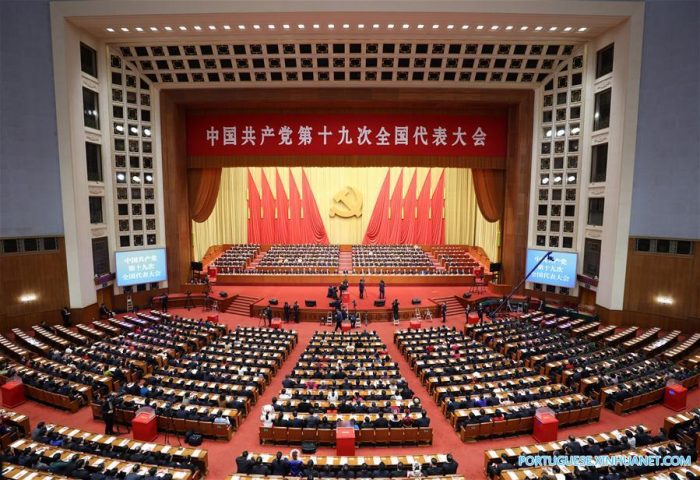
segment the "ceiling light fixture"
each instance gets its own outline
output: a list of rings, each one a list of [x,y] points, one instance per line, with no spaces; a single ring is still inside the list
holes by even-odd
[[[454,25],[450,24],[448,26],[447,24],[447,29],[450,30],[452,30],[454,27]]]
[[[388,24],[387,27],[388,29],[392,29],[394,28],[394,24]]]
[[[158,28],[156,27],[150,27],[150,31],[155,32],[159,31],[158,30]]]
[[[439,24],[435,24],[433,25],[432,26],[433,29],[438,29],[440,25]]]
[[[283,29],[289,29],[290,27],[290,25],[288,24],[284,24],[282,25]]]
[[[576,176],[574,175],[570,175],[567,177],[567,181],[570,183],[575,181],[576,180]]]
[[[28,303],[34,301],[38,298],[37,294],[33,293],[27,293],[29,294],[24,294],[19,297],[19,301],[22,303]]]
[[[165,25],[164,30],[168,31],[172,31],[173,30],[172,27],[168,26],[166,26]]]
[[[505,27],[505,31],[506,30],[508,31],[513,30],[514,27],[511,25],[509,25]]]
[[[545,136],[548,138],[552,136],[552,130],[550,129],[546,131]]]
[[[334,29],[335,27],[335,25],[333,24],[328,24],[328,28],[330,29]]]
[[[268,29],[273,30],[275,29],[275,25],[273,24],[269,24],[268,27]]]
[[[544,28],[541,26],[537,26],[536,28],[535,26],[535,31],[540,31]]]
[[[129,32],[129,29],[126,27],[122,27],[119,29],[123,32]]]
[[[546,185],[547,184],[549,183],[549,178],[547,177],[545,177],[541,179],[541,183]]]
[[[491,28],[492,32],[494,30],[498,30],[499,28],[499,26],[498,25],[495,25],[491,26]]]
[[[465,25],[467,24],[463,25],[462,25],[461,29],[463,30],[467,30],[469,27],[469,25]]]
[[[521,31],[525,31],[528,30],[529,27],[527,26],[521,26],[520,29]]]
[[[557,131],[556,133],[558,137],[564,136],[565,132],[565,131],[563,128],[558,130]]]
[[[256,30],[259,30],[261,28],[260,25],[255,24],[254,26],[253,24],[253,28]]]
[[[313,24],[313,28],[315,29],[319,29],[320,27],[320,25],[318,24]]]
[[[231,29],[230,25],[223,25],[224,30],[229,30]]]
[[[566,32],[568,32],[572,30],[572,27],[565,27],[564,30]]]
[[[346,23],[342,25],[343,29],[349,29],[350,27],[350,25]]]
[[[477,25],[476,29],[479,30],[483,30],[484,28],[484,26],[482,25]]]
[[[305,25],[303,24],[298,24],[298,29],[303,29],[301,30],[305,29]]]
[[[134,29],[138,32],[142,32],[144,31],[142,27],[137,27]]]
[[[115,31],[114,28],[109,27],[105,29],[107,30],[105,31],[112,33]]]
[[[585,32],[587,29],[587,27],[581,27],[576,31],[581,32]]]
[[[579,127],[575,127],[571,129],[571,134],[575,134],[574,135],[579,133],[580,132],[580,128]]]
[[[407,29],[411,26],[408,24],[403,24],[402,27],[403,29]]]
[[[358,24],[357,27],[359,29],[364,29],[365,27],[365,25],[363,24]]]
[[[378,24],[373,24],[373,28],[376,29],[380,28],[380,25]]]
[[[422,29],[424,28],[424,24],[418,24],[417,27],[417,29]]]
[[[239,30],[245,30],[246,28],[246,26],[244,25],[238,25]]]
[[[187,30],[187,27],[185,26],[179,26],[178,28],[180,29],[178,30],[185,31]]]
[[[195,29],[193,30],[200,31],[202,30],[201,26],[197,25],[196,24],[193,28]]]
[[[216,30],[216,26],[212,25],[209,25],[208,28],[213,31]]]
[[[655,298],[657,303],[661,304],[670,305],[674,303],[674,302],[673,298],[669,296],[660,295]]]
[[[553,26],[549,28],[549,31],[552,32],[557,30],[559,28],[555,26]]]

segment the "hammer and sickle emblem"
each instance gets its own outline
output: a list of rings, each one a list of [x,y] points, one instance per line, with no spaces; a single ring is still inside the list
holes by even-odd
[[[361,217],[362,213],[362,197],[360,193],[352,187],[346,186],[333,196],[333,200],[335,203],[330,210],[330,216],[332,217],[336,216],[344,218],[349,218],[354,216]]]

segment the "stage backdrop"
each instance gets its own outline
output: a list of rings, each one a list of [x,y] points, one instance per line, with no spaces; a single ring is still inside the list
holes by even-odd
[[[222,169],[217,199],[196,198],[193,214],[192,222],[194,258],[202,258],[209,246],[220,244],[251,243],[321,243],[344,244],[377,243],[437,244],[460,244],[481,246],[492,261],[499,261],[500,226],[498,221],[488,222],[478,208],[472,171],[466,168],[312,167],[297,168],[283,167],[234,167]],[[215,201],[209,218],[197,219],[198,206]]]

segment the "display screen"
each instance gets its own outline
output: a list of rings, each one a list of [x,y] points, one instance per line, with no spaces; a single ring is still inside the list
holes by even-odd
[[[127,286],[165,281],[167,279],[166,260],[166,253],[164,248],[150,249],[116,252],[116,271],[117,285],[121,287]]]
[[[571,288],[575,287],[576,283],[577,253],[563,252],[559,252],[553,251],[551,254],[552,260],[545,259],[529,277],[527,281],[535,283],[539,283],[552,286]],[[526,271],[530,272],[541,259],[548,253],[544,250],[528,249],[527,254]]]

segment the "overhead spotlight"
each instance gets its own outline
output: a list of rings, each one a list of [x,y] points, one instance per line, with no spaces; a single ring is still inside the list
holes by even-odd
[[[271,24],[269,24],[268,27],[268,29],[273,30],[275,29],[275,25]]]
[[[380,24],[376,24],[376,23],[372,25],[373,29],[377,29],[380,28]]]
[[[394,28],[394,24],[388,24],[387,27],[388,29],[392,29]]]
[[[553,26],[549,28],[549,31],[552,32],[557,30],[559,28],[555,26]]]
[[[450,30],[454,29],[454,25],[450,24],[445,27],[449,30]]]
[[[433,24],[432,27],[434,29],[438,29],[440,25],[438,24]]]
[[[544,177],[541,179],[541,183],[545,185],[549,183],[549,179],[548,177]]]
[[[146,181],[151,182],[153,179],[152,175],[148,174],[145,177]]]
[[[212,25],[210,25],[208,26],[209,30],[216,30],[216,26]]]
[[[576,180],[576,176],[574,175],[570,175],[567,177],[567,181],[570,183],[575,181]]]
[[[115,128],[115,130],[119,132],[123,132],[124,131],[124,127],[121,125],[116,125]]]
[[[561,183],[562,179],[563,178],[559,175],[558,175],[554,177],[554,183]]]
[[[138,130],[137,128],[132,126],[133,127],[129,127],[131,128],[129,129],[131,133],[135,134],[139,131]]]
[[[529,27],[527,26],[521,26],[520,29],[521,31],[525,31],[528,30]]]
[[[566,32],[568,32],[572,30],[572,27],[565,27],[564,30]]]
[[[505,27],[505,31],[506,30],[508,31],[513,30],[514,27],[511,25],[509,25]]]
[[[600,117],[600,113],[599,112],[595,112],[594,115],[594,119],[598,119]]]
[[[133,175],[132,178],[132,182],[136,183],[140,183],[140,177],[137,175]]]
[[[143,132],[145,136],[149,136],[150,138],[151,134],[151,130],[148,128],[144,128]]]
[[[363,24],[358,24],[357,27],[359,29],[364,29],[365,27],[365,25]]]
[[[462,31],[463,30],[467,30],[469,27],[469,25],[465,25],[467,24],[461,26]]]
[[[476,29],[479,30],[483,30],[484,28],[484,26],[482,25],[477,25]]]
[[[552,130],[550,129],[546,131],[545,136],[548,138],[552,136]]]
[[[407,29],[411,26],[408,24],[403,24],[402,27],[403,29]]]
[[[328,29],[334,29],[335,27],[335,25],[333,24],[328,24]]]
[[[573,127],[571,130],[571,134],[577,135],[576,134],[580,133],[580,128],[578,127]]]
[[[121,27],[120,30],[123,32],[129,32],[129,28],[125,27]]]
[[[230,30],[231,28],[231,26],[229,25],[223,25],[224,30]]]
[[[540,31],[544,28],[541,26],[537,26],[536,28],[535,26],[535,31]]]
[[[150,31],[157,32],[158,30],[158,28],[156,27],[150,27]]]
[[[107,30],[105,31],[112,33],[116,30],[113,29],[115,28],[109,27],[105,29]]]
[[[320,27],[320,25],[318,24],[313,24],[313,28],[315,29],[319,29]]]
[[[305,29],[305,25],[303,24],[299,24],[297,25],[298,29],[303,29],[301,30]]]
[[[349,29],[350,27],[350,25],[346,23],[342,25],[343,29]]]
[[[185,26],[179,26],[178,28],[180,29],[178,30],[185,31],[187,30],[187,27]]]
[[[173,30],[172,27],[168,26],[166,26],[165,25],[164,30],[168,31],[172,31]]]
[[[581,27],[576,31],[581,32],[585,32],[587,29],[587,27]]]
[[[238,25],[239,30],[245,30],[246,28],[246,26],[244,25]]]
[[[144,31],[142,27],[137,27],[134,29],[138,32],[142,32]]]
[[[202,30],[201,26],[197,25],[196,24],[193,28],[195,29],[193,30],[200,31]]]
[[[565,131],[563,128],[558,130],[557,131],[556,133],[558,137],[564,136],[565,132]]]
[[[669,296],[659,295],[655,299],[657,303],[667,305],[672,305],[674,302],[673,298]]]
[[[120,172],[121,173],[117,173],[116,178],[120,181],[124,181],[126,177],[125,178],[125,174]]]
[[[284,24],[282,25],[283,29],[289,29],[290,27],[290,25],[288,24]]]
[[[38,297],[37,294],[33,293],[27,293],[29,294],[24,294],[19,297],[19,301],[22,303],[27,303],[35,301]]]
[[[261,28],[260,25],[256,24],[254,26],[253,24],[253,28],[256,30],[259,30]]]
[[[492,31],[500,29],[499,28],[499,26],[498,25],[495,25],[491,26],[491,29]]]
[[[424,28],[424,24],[418,24],[417,27],[417,29],[422,29]]]

